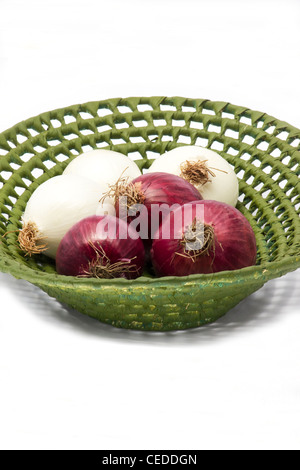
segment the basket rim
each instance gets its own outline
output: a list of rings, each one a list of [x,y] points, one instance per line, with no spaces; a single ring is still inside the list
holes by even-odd
[[[254,283],[265,282],[300,268],[300,255],[287,256],[278,261],[274,261],[233,271],[226,271],[210,274],[197,274],[181,277],[167,277],[153,278],[143,277],[133,280],[129,280],[120,278],[111,280],[101,279],[85,279],[58,275],[57,273],[47,273],[22,265],[22,269],[19,268],[20,264],[16,259],[10,259],[13,265],[7,266],[6,260],[7,256],[1,249],[0,243],[0,271],[9,273],[17,278],[26,280],[35,284],[61,287],[70,285],[95,288],[100,285],[113,286],[125,285],[129,287],[139,286],[156,285],[169,287],[180,284],[211,284],[216,283],[224,285],[228,285],[239,282]],[[72,115],[75,107],[79,112],[85,110],[86,106],[94,105],[97,110],[100,104],[104,108],[111,103],[124,104],[129,100],[136,99],[138,104],[142,104],[143,100],[157,100],[157,104],[163,104],[166,100],[168,103],[178,99],[191,102],[196,101],[208,105],[212,103],[217,104],[219,112],[232,112],[236,113],[236,109],[240,109],[245,114],[255,117],[255,121],[264,118],[269,118],[283,128],[288,127],[295,135],[300,137],[300,129],[263,112],[252,110],[248,108],[226,102],[195,98],[188,98],[180,96],[150,96],[144,97],[132,96],[134,97],[116,98],[80,103],[43,112],[35,116],[23,120],[0,133],[0,138],[8,136],[19,127],[23,125],[29,125],[33,120],[52,113],[63,112],[65,116],[69,110]],[[1,157],[0,159],[0,171],[1,169]]]
[[[111,279],[100,279],[88,278],[86,279],[41,272],[28,267],[26,269],[27,273],[11,266],[8,270],[5,267],[5,259],[2,263],[2,257],[0,253],[0,267],[2,272],[6,272],[19,279],[22,279],[40,285],[52,285],[58,287],[63,287],[72,284],[77,287],[87,287],[96,288],[100,285],[113,286],[125,286],[130,287],[151,285],[152,288],[156,284],[160,286],[170,286],[180,284],[190,285],[203,284],[211,285],[215,283],[222,285],[230,285],[239,282],[256,284],[260,281],[264,283],[271,280],[300,268],[300,255],[281,260],[231,271],[225,271],[209,274],[195,274],[187,276],[168,276],[157,278],[150,278],[142,276],[133,280],[129,280],[121,278]]]
[[[288,127],[297,133],[300,138],[300,129],[291,124],[286,121],[283,121],[273,116],[261,111],[252,109],[244,106],[234,104],[230,102],[216,100],[182,97],[184,96],[166,96],[152,95],[141,97],[134,95],[135,96],[109,98],[102,100],[94,100],[83,103],[76,103],[76,104],[45,111],[20,121],[6,129],[2,131],[0,129],[0,136],[9,133],[17,127],[25,123],[26,124],[40,117],[53,113],[58,113],[64,111],[64,114],[67,115],[66,111],[74,112],[74,108],[78,108],[78,112],[85,111],[85,107],[93,105],[96,107],[100,104],[104,104],[103,108],[113,102],[118,103],[118,106],[126,105],[126,102],[133,99],[142,104],[142,100],[156,100],[158,104],[164,104],[164,101],[170,102],[178,99],[184,101],[198,101],[202,103],[202,105],[211,103],[218,104],[218,112],[231,112],[237,109],[240,109],[240,113],[246,114],[248,113],[255,117],[255,122],[263,118],[263,117],[268,118],[275,122],[275,121],[283,127]]]

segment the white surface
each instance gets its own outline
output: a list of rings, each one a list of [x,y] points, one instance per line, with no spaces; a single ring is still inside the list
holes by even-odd
[[[270,283],[213,325],[206,328],[181,333],[149,334],[116,330],[68,310],[31,285],[0,273],[1,304],[0,328],[0,447],[6,449],[300,449],[300,379],[299,375],[300,335],[300,270]],[[0,130],[4,130],[21,120],[48,110],[80,102],[130,95],[177,95],[227,101],[264,111],[300,127],[299,49],[300,43],[299,23],[300,5],[296,0],[269,1],[115,0],[104,1],[52,0],[0,0],[1,29],[0,34]]]

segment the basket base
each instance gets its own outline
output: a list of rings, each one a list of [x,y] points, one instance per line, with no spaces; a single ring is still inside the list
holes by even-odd
[[[137,286],[133,295],[130,288],[114,289],[110,286],[97,288],[88,286],[83,293],[82,289],[76,291],[73,285],[62,288],[55,286],[36,285],[63,304],[93,318],[117,328],[147,331],[169,331],[190,329],[203,326],[214,322],[221,317],[247,297],[262,287],[265,283],[253,285],[246,290],[236,286],[226,286],[226,297],[221,285],[218,292],[198,287],[198,295],[192,288],[190,291],[178,290],[176,294],[172,293],[172,300],[168,292],[152,295],[146,292],[145,286],[140,287],[141,292],[137,293]]]

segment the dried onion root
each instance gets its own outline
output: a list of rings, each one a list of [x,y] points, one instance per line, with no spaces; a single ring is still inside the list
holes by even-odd
[[[130,259],[119,261],[112,264],[110,260],[102,247],[96,247],[94,243],[89,242],[90,246],[94,249],[95,253],[95,258],[89,262],[87,272],[83,268],[83,273],[80,277],[92,278],[105,279],[113,279],[121,277],[133,276],[138,274],[138,269],[137,265],[131,263],[137,258],[136,256]]]
[[[216,240],[215,235],[215,231],[213,226],[209,224],[203,224],[202,221],[195,218],[191,226],[187,228],[180,243],[184,248],[184,252],[176,252],[175,255],[186,257],[190,259],[195,263],[198,257],[208,255],[212,250],[215,254],[215,246]]]
[[[36,224],[31,222],[26,222],[22,230],[21,229],[18,236],[18,240],[21,250],[28,256],[37,255],[42,253],[47,250],[47,243],[45,243],[46,237],[41,234]]]

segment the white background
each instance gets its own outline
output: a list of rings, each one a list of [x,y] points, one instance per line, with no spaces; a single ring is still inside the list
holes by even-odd
[[[267,285],[214,324],[204,328],[180,333],[161,334],[121,331],[99,323],[67,309],[30,284],[0,273],[1,312],[0,322],[0,447],[4,449],[290,449],[300,449],[300,381],[299,370],[300,348],[300,270]],[[227,101],[265,112],[300,127],[299,53],[300,49],[300,2],[295,0],[250,1],[152,0],[0,0],[0,131],[24,119],[42,112],[76,103],[122,96],[177,95]]]

